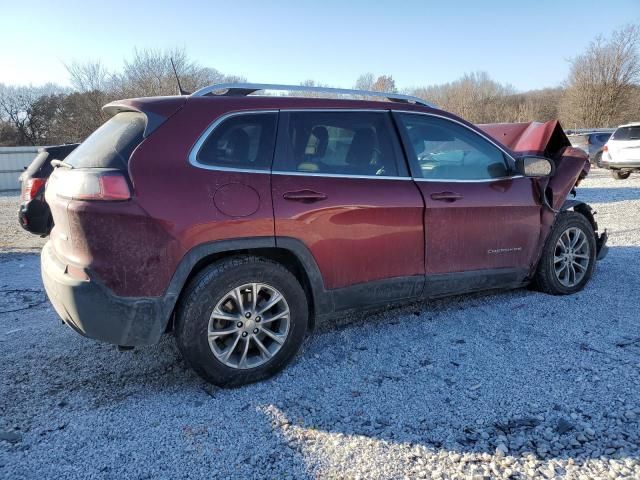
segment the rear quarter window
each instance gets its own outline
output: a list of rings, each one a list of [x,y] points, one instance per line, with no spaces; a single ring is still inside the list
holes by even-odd
[[[134,112],[120,112],[106,122],[94,132],[64,160],[75,168],[104,168],[127,169],[129,159],[134,149],[142,142],[147,119],[142,113]]]

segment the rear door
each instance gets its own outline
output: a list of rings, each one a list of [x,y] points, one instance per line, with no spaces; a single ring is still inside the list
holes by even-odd
[[[540,207],[531,179],[511,174],[510,158],[492,142],[467,126],[444,117],[425,114],[397,113],[397,119],[410,161],[412,172],[426,204],[425,217],[426,277],[453,274],[454,283],[443,288],[463,291],[493,284],[511,283],[526,276],[532,263],[540,235]]]
[[[321,272],[326,290],[344,290],[344,301],[349,304],[351,288],[360,288],[360,296],[366,303],[417,296],[421,291],[424,279],[423,202],[419,191],[409,175],[388,111],[305,110],[281,112],[272,180],[276,241],[286,236],[301,240],[312,254]]]

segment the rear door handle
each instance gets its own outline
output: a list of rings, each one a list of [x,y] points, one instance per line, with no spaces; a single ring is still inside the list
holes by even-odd
[[[463,195],[455,192],[440,192],[436,193],[431,193],[430,198],[437,201],[454,202],[463,198]]]
[[[323,193],[310,190],[301,190],[297,191],[285,192],[282,197],[286,200],[303,202],[304,203],[311,203],[319,201],[325,200],[329,197]]]

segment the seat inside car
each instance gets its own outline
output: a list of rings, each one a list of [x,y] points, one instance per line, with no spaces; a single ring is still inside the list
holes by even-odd
[[[376,144],[376,134],[369,128],[357,130],[353,138],[346,157],[346,162],[349,166],[348,171],[350,174],[365,175],[375,174],[376,169],[372,162]]]

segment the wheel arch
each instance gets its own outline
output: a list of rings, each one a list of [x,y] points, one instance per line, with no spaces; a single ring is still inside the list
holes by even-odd
[[[597,236],[598,226],[595,220],[595,213],[592,207],[586,203],[578,200],[566,200],[562,206],[560,211],[573,211],[582,215],[588,220]]]
[[[204,268],[219,260],[233,256],[242,255],[252,255],[266,258],[279,263],[289,270],[298,280],[302,286],[309,303],[310,331],[315,327],[315,317],[331,310],[332,303],[330,297],[325,290],[321,274],[313,256],[306,246],[297,239],[289,238],[258,237],[254,238],[240,238],[217,241],[199,245],[191,249],[182,259],[178,265],[165,295],[167,299],[167,311],[165,332],[173,329],[175,307],[181,294],[194,276]]]

